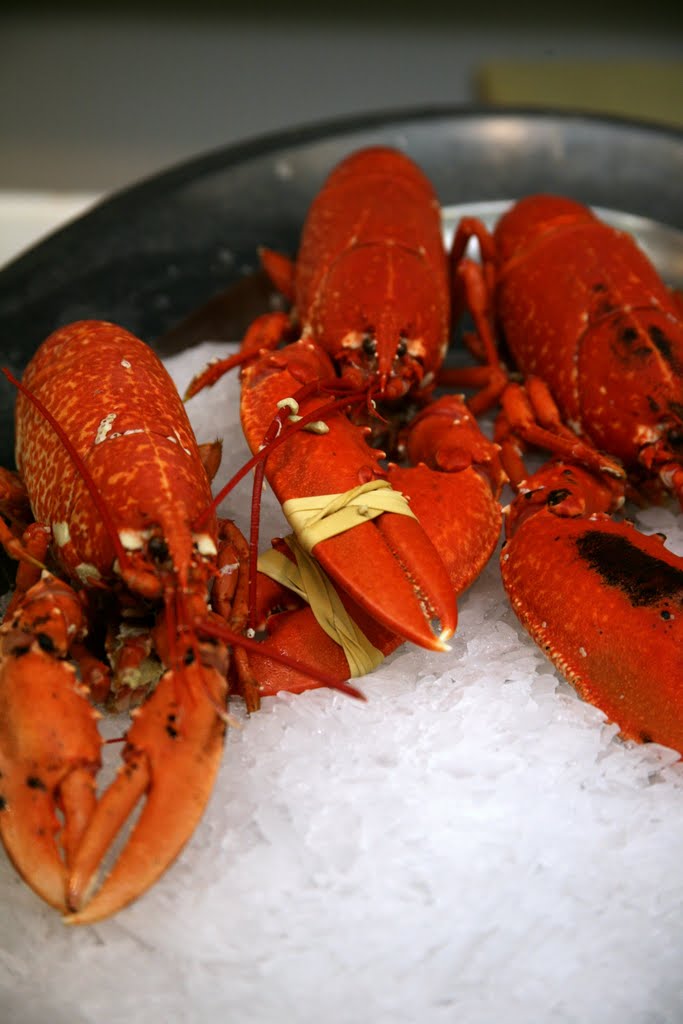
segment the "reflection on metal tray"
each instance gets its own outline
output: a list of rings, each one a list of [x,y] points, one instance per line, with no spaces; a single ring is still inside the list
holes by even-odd
[[[258,315],[272,308],[277,297],[264,272],[258,271],[246,276],[236,284],[222,291],[200,306],[156,340],[156,349],[165,357],[204,341],[234,341],[240,338],[251,321]],[[594,207],[595,214],[614,227],[631,233],[646,252],[664,278],[672,287],[683,289],[683,232],[643,217],[600,207]],[[444,243],[449,246],[458,223],[465,217],[476,217],[491,230],[513,200],[500,200],[447,206],[443,208]],[[467,251],[470,257],[477,258],[479,245],[473,238]]]
[[[630,233],[650,258],[663,278],[672,288],[683,289],[683,231],[644,217],[609,208],[594,206],[593,210],[598,217],[615,228]],[[510,201],[503,200],[492,202],[478,202],[444,207],[443,213],[444,227],[448,245],[459,221],[466,216],[480,219],[489,229],[493,228],[498,220],[510,206]]]

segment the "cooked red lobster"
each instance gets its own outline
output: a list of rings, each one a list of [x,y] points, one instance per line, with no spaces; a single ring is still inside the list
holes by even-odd
[[[275,284],[293,304],[293,315],[266,313],[247,332],[240,355],[210,366],[191,383],[187,396],[194,395],[237,363],[242,363],[242,423],[250,448],[265,458],[265,474],[286,513],[300,546],[308,550],[346,600],[353,602],[377,629],[439,651],[456,626],[455,595],[476,577],[496,546],[500,520],[496,499],[502,482],[497,449],[486,440],[458,397],[434,401],[434,385],[450,339],[450,295],[439,205],[430,183],[416,165],[399,151],[372,147],[352,154],[333,170],[309,210],[296,263],[266,249],[261,257]],[[380,442],[392,458],[406,451],[414,469],[384,464],[386,452],[375,447]]]
[[[163,873],[192,833],[203,812],[221,759],[229,689],[243,694],[249,707],[258,706],[258,673],[276,670],[307,680],[307,666],[258,645],[259,661],[250,666],[244,652],[256,644],[243,635],[248,556],[240,531],[211,512],[210,476],[220,461],[220,444],[198,447],[175,385],[154,353],[133,335],[112,324],[87,320],[59,329],[42,344],[25,372],[16,409],[17,473],[0,472],[0,542],[20,562],[15,593],[0,630],[0,836],[12,861],[29,885],[72,923],[93,922],[116,911],[142,893]],[[102,743],[90,697],[118,708],[136,704],[119,774],[99,798],[95,795]],[[104,857],[135,808],[145,804],[113,867],[96,892]],[[318,666],[308,669],[315,683],[342,686],[343,673],[331,676]]]
[[[501,558],[503,581],[519,619],[581,694],[618,723],[624,737],[660,742],[683,752],[683,559],[664,548],[661,536],[647,537],[611,515],[623,505],[626,485],[636,497],[668,492],[683,502],[683,318],[680,304],[631,237],[604,224],[582,204],[557,196],[533,196],[516,203],[501,219],[492,235],[477,221],[462,222],[454,240],[452,256],[460,298],[473,312],[478,335],[474,347],[488,361],[483,373],[476,371],[469,378],[484,387],[472,400],[476,409],[493,403],[502,392],[503,412],[496,427],[507,474],[519,494],[506,515],[506,542]],[[529,477],[520,455],[525,446],[544,448],[554,454],[551,463]],[[495,334],[503,338],[514,367],[526,377],[527,389],[510,383],[500,363]],[[480,239],[483,267],[462,258],[472,235]]]

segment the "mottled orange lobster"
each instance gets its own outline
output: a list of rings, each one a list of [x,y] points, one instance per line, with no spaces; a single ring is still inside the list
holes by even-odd
[[[683,502],[683,314],[679,298],[666,287],[631,236],[609,227],[578,202],[554,196],[531,196],[516,203],[500,220],[492,237],[479,221],[462,221],[451,250],[460,300],[472,310],[476,326],[475,349],[487,363],[456,379],[482,387],[470,404],[479,411],[502,396],[503,410],[496,429],[506,471],[518,495],[506,515],[506,542],[501,557],[503,581],[518,618],[582,695],[602,709],[629,739],[657,741],[683,752],[683,559],[664,548],[662,536],[643,536],[630,523],[611,518],[624,502],[627,482],[633,496],[657,496],[664,490]],[[499,331],[515,366],[526,377],[526,388],[509,383],[494,340]],[[520,455],[526,445],[553,452],[553,460],[529,476]],[[462,257],[470,237],[479,239],[483,266]]]
[[[193,832],[211,792],[222,753],[228,691],[243,693],[249,707],[258,707],[258,672],[306,679],[306,666],[271,652],[242,635],[246,606],[248,556],[244,539],[231,523],[217,520],[211,509],[210,477],[220,462],[220,444],[198,448],[177,389],[159,360],[145,344],[116,325],[87,320],[59,329],[44,342],[26,369],[16,407],[16,454],[19,473],[0,472],[0,541],[19,564],[17,586],[0,631],[0,836],[12,861],[29,885],[72,923],[89,923],[111,914],[142,893],[163,873]],[[91,699],[119,708],[136,704],[117,777],[98,799],[96,791],[102,744]],[[99,887],[103,860],[138,804],[145,804],[112,868]],[[327,684],[358,694],[319,667],[309,668],[316,685]],[[257,646],[259,658],[251,667],[245,654]]]

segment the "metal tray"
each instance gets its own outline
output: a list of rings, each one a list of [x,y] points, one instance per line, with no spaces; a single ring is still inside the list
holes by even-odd
[[[19,374],[38,345],[56,326],[87,316],[117,321],[163,352],[188,344],[220,323],[223,337],[234,333],[264,300],[265,288],[257,270],[257,246],[265,244],[294,254],[306,208],[332,165],[352,149],[369,144],[390,144],[404,149],[428,173],[445,207],[481,202],[489,214],[501,203],[530,192],[555,191],[594,205],[654,223],[633,222],[667,251],[664,273],[681,283],[683,247],[663,226],[683,232],[683,132],[619,119],[550,111],[434,108],[384,113],[295,129],[203,155],[112,196],[14,261],[0,273],[0,333],[3,364]],[[13,464],[12,393],[7,381],[0,379],[0,465]],[[185,319],[200,306],[211,315]]]

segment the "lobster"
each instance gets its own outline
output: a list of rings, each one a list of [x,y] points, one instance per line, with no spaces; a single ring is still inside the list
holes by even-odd
[[[237,527],[212,513],[210,479],[220,463],[220,443],[198,447],[176,388],[155,354],[141,341],[114,324],[86,320],[57,330],[43,343],[26,368],[16,406],[16,452],[18,473],[0,472],[0,539],[9,555],[18,560],[17,586],[0,631],[0,835],[9,856],[28,885],[71,923],[90,923],[110,915],[141,894],[166,870],[196,827],[212,789],[222,754],[229,692],[240,692],[252,708],[258,705],[258,687],[252,675],[275,665],[287,681],[287,673],[358,694],[322,671],[273,652],[242,635],[248,567],[247,545]],[[118,709],[134,706],[118,775],[100,797],[95,793],[102,743],[91,699]],[[115,838],[130,830],[116,862],[98,889],[100,869]],[[250,646],[259,648],[254,669],[243,655]],[[144,807],[131,829],[127,822],[144,797]]]
[[[670,494],[683,502],[683,321],[680,304],[631,237],[602,223],[590,210],[571,199],[534,195],[517,202],[501,219],[492,235],[476,220],[461,221],[454,238],[451,255],[459,309],[469,308],[476,327],[469,344],[486,365],[449,374],[450,381],[477,386],[469,405],[479,411],[501,400],[502,410],[495,427],[503,465],[517,495],[505,513],[506,541],[501,554],[502,580],[519,620],[580,694],[618,724],[624,738],[665,744],[683,753],[683,559],[665,548],[661,536],[643,536],[629,522],[613,518],[629,496],[641,501]],[[551,460],[530,476],[522,454],[528,447],[548,450]],[[511,380],[497,350],[497,334],[527,386]],[[472,236],[480,242],[481,264],[464,257],[465,249]],[[638,637],[634,644],[618,637]]]
[[[208,366],[187,387],[188,399],[236,365],[242,365],[241,419],[246,438],[293,528],[298,552],[303,548],[352,609],[352,618],[362,616],[371,629],[388,632],[386,648],[404,639],[434,650],[443,650],[457,623],[455,596],[477,576],[495,548],[501,526],[497,496],[503,481],[496,447],[487,441],[457,395],[434,402],[435,380],[450,341],[450,289],[438,199],[425,175],[407,156],[391,148],[375,147],[354,152],[333,169],[308,211],[296,263],[266,248],[260,258],[277,289],[294,305],[292,315],[280,311],[263,314],[249,327],[238,354]],[[413,467],[384,466],[387,451],[393,459],[408,457]]]

